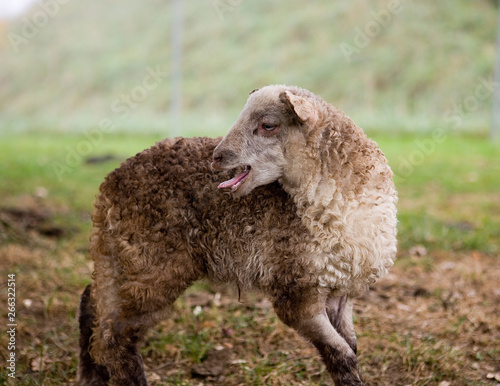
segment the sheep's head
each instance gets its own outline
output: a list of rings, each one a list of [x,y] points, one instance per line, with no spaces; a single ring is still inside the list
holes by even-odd
[[[236,170],[236,177],[220,184],[218,188],[229,188],[237,196],[243,196],[249,193],[256,187],[271,183],[285,176],[290,167],[291,159],[292,149],[296,150],[305,144],[305,139],[318,119],[318,111],[312,99],[298,94],[314,95],[304,90],[293,87],[275,85],[252,91],[243,110],[235,123],[214,151],[212,167],[219,170]]]

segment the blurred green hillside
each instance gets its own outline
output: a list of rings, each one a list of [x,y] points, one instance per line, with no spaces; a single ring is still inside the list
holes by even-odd
[[[489,123],[497,15],[496,2],[488,0],[394,1],[327,1],[205,0],[184,2],[183,115],[183,136],[223,134],[238,114],[251,90],[270,83],[294,84],[309,89],[348,113],[364,128],[382,130],[430,130],[438,126],[453,130],[486,131]],[[87,0],[43,0],[44,7],[36,5],[23,17],[8,24],[0,39],[0,127],[3,132],[24,130],[79,131],[97,126],[102,119],[113,120],[116,129],[171,133],[169,114],[172,10],[169,0]]]

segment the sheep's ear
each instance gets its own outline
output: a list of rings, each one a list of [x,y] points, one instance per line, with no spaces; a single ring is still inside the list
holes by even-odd
[[[256,89],[252,90],[249,94],[250,95],[259,90],[260,89]]]
[[[288,91],[283,91],[279,96],[281,101],[291,108],[291,109],[299,119],[302,123],[306,122],[310,125],[313,125],[318,119],[318,115],[317,111],[311,102],[306,99],[299,96],[293,94]]]

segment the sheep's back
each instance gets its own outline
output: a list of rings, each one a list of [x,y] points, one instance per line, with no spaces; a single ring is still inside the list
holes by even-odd
[[[123,267],[122,271],[133,270],[135,274],[146,267],[161,266],[170,255],[183,253],[195,260],[213,280],[225,282],[238,282],[243,286],[265,286],[271,282],[269,265],[282,265],[284,259],[303,254],[307,249],[308,233],[297,216],[295,204],[277,182],[257,188],[246,197],[236,198],[229,192],[217,189],[218,184],[230,178],[230,172],[212,170],[210,165],[214,148],[221,139],[195,138],[191,139],[167,139],[125,161],[120,167],[109,174],[101,186],[99,196],[96,201],[93,219],[97,232],[107,235],[106,239],[115,243],[116,257]],[[301,272],[291,272],[290,276],[303,274],[303,269],[297,261],[296,268]]]

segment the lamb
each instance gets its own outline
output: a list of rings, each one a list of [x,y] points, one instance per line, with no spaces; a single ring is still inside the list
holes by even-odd
[[[236,283],[241,290],[258,289],[268,296],[278,317],[316,347],[336,385],[363,385],[362,377],[356,355],[356,339],[352,318],[352,300],[391,268],[396,254],[396,212],[397,194],[392,181],[393,174],[379,148],[342,112],[307,90],[278,84],[252,91],[240,116],[224,138],[167,139],[129,159],[107,176],[96,199],[89,251],[94,263],[93,281],[83,292],[80,308],[80,359],[78,377],[79,385],[112,384],[147,384],[139,346],[147,330],[167,315],[177,297],[195,281],[204,277],[218,283]]]

